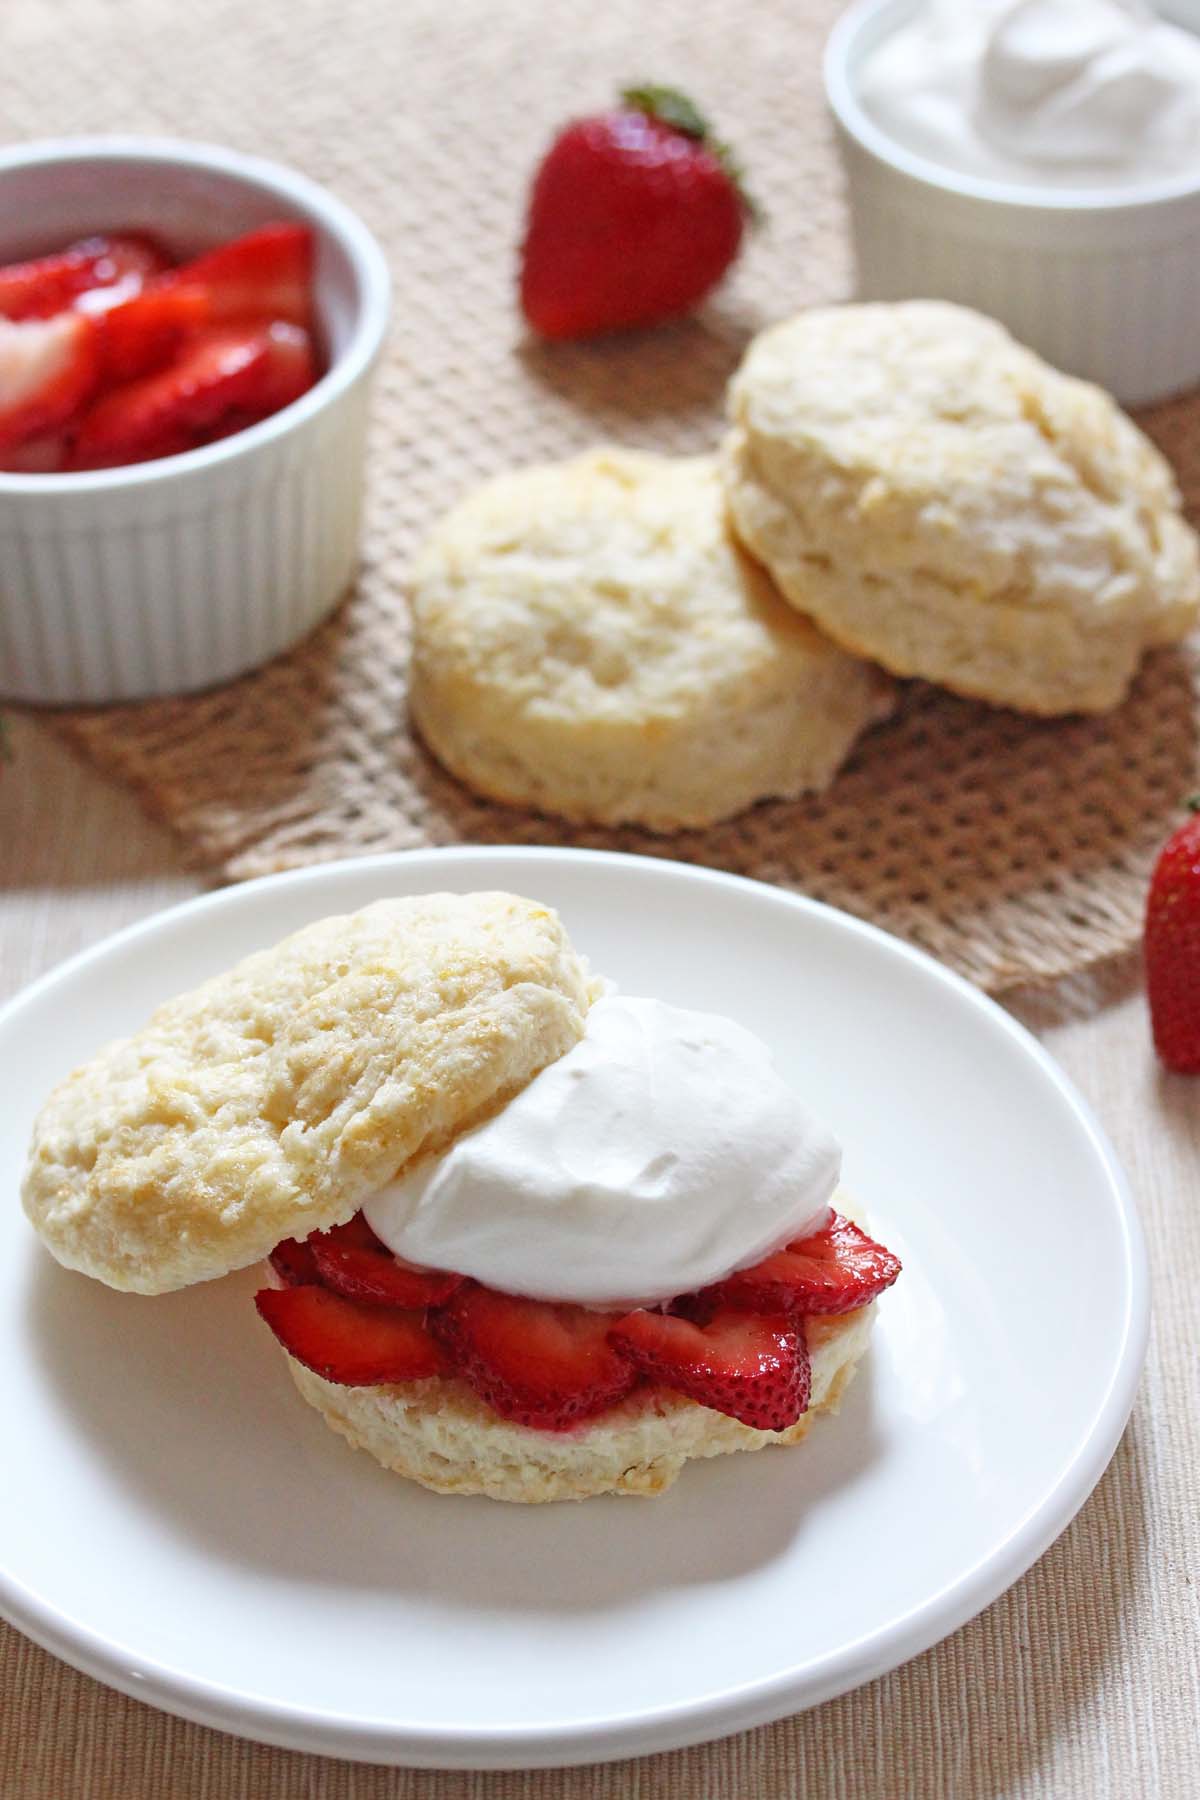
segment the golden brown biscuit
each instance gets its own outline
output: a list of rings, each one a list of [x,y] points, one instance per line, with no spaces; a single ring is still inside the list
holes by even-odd
[[[988,318],[946,303],[918,301],[813,310],[767,331],[754,341],[730,387],[731,431],[722,462],[732,519],[744,543],[768,566],[785,597],[842,645],[904,676],[923,676],[962,693],[1040,714],[1104,711],[1121,702],[1145,648],[1181,639],[1200,614],[1200,556],[1167,463],[1104,392],[1050,368]]]
[[[109,1045],[57,1087],[37,1118],[22,1196],[27,1214],[58,1260],[119,1288],[151,1294],[171,1290],[261,1260],[279,1241],[344,1221],[417,1152],[434,1150],[514,1093],[582,1036],[589,1002],[588,974],[552,910],[508,894],[482,893],[384,900],[350,916],[320,920],[160,1008],[138,1034]]]
[[[771,795],[792,796],[828,785],[859,733],[893,705],[891,684],[880,673],[838,649],[783,604],[766,575],[731,541],[714,459],[673,459],[608,448],[500,478],[471,494],[440,522],[417,562],[413,594],[414,639],[410,694],[413,718],[433,752],[460,779],[489,797],[557,813],[578,822],[634,822],[662,831],[710,824]]]

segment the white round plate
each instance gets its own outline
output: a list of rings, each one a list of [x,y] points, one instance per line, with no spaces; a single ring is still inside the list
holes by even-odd
[[[571,851],[463,848],[383,857],[306,870],[209,895],[136,926],[54,972],[0,1013],[0,1162],[9,1199],[0,1229],[0,1612],[61,1658],[129,1694],[233,1733],[329,1755],[431,1767],[537,1767],[633,1755],[719,1736],[819,1703],[893,1667],[961,1625],[1009,1586],[1065,1527],[1098,1480],[1126,1423],[1144,1354],[1148,1308],[1143,1244],[1123,1175],[1088,1110],[1035,1041],[994,1004],[919,953],[844,915],[758,884],[668,862]],[[690,1466],[666,1497],[529,1508],[430,1495],[349,1451],[299,1398],[252,1305],[254,1271],[157,1300],[124,1296],[58,1267],[36,1241],[15,1200],[31,1119],[51,1084],[110,1037],[136,1027],[156,1003],[312,919],[398,893],[511,887],[559,908],[577,946],[624,989],[729,1014],[766,1037],[797,1090],[841,1135],[847,1180],[906,1269],[880,1306],[874,1342],[838,1416],[818,1420],[804,1446]]]

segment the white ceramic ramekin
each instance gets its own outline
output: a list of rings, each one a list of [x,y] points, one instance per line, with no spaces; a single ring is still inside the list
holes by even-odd
[[[328,370],[307,395],[266,421],[208,447],[152,463],[87,473],[37,476],[0,473],[0,697],[35,702],[100,702],[196,690],[244,673],[295,643],[333,608],[352,579],[358,555],[369,378],[385,338],[390,282],[381,250],[354,213],[306,178],[280,167],[218,147],[152,139],[108,138],[38,142],[0,153],[0,263],[105,230],[140,229],[160,235],[177,254],[189,255],[278,217],[307,221],[316,233],[315,299]]]
[[[860,298],[876,301],[930,296],[955,301],[990,314],[1055,365],[1099,383],[1126,405],[1143,404],[1200,383],[1200,336],[1195,302],[1200,286],[1200,166],[1193,175],[1135,189],[1049,190],[959,176],[901,147],[873,123],[857,100],[856,73],[866,53],[914,13],[918,0],[857,0],[836,24],[825,52],[825,84],[847,180]],[[1177,24],[1197,27],[1196,9],[1178,2],[1160,9]]]

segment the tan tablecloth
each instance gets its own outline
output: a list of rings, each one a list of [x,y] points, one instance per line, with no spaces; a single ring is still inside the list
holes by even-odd
[[[1145,1383],[1116,1461],[1075,1523],[1024,1580],[974,1622],[905,1668],[819,1710],[706,1747],[592,1769],[504,1775],[436,1774],[361,1767],[255,1746],[162,1715],[98,1686],[0,1625],[0,1800],[432,1800],[603,1800],[663,1796],[671,1800],[1010,1800],[1121,1800],[1134,1795],[1173,1800],[1200,1794],[1197,1506],[1196,1289],[1200,1282],[1200,1084],[1159,1076],[1149,1052],[1137,969],[1113,966],[1049,994],[1013,1003],[1093,1102],[1131,1172],[1149,1232],[1158,1316]],[[0,998],[103,934],[194,891],[166,837],[141,819],[131,801],[80,769],[39,729],[17,722],[15,766],[0,778]]]

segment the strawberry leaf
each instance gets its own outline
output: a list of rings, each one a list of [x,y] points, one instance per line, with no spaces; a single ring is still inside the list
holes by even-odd
[[[710,122],[690,98],[679,90],[668,86],[650,83],[641,83],[621,89],[622,104],[649,117],[699,143],[719,162],[735,191],[746,215],[755,226],[765,224],[765,214],[746,186],[744,170],[731,146],[715,136]]]
[[[712,136],[710,123],[688,96],[676,89],[652,83],[643,83],[623,89],[620,96],[622,103],[633,110],[640,111],[689,137],[705,143]]]

